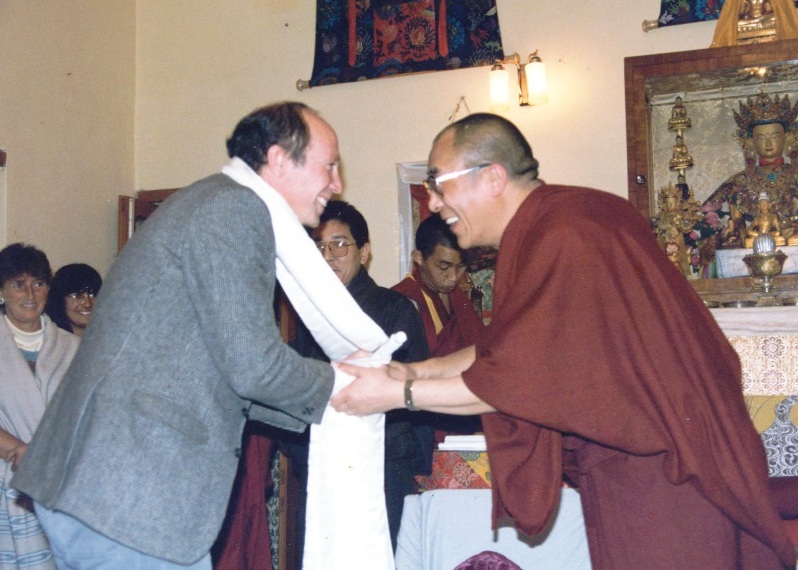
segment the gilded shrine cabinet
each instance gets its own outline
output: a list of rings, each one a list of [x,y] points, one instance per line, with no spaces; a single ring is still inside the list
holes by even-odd
[[[736,116],[751,111],[753,116],[743,118],[743,123],[754,125],[761,116],[775,113],[773,107],[760,113],[758,95],[765,94],[774,108],[776,98],[788,98],[792,107],[798,102],[798,39],[625,58],[625,75],[628,173],[628,196],[643,216],[656,221],[667,216],[662,206],[667,202],[668,186],[689,193],[693,211],[682,213],[692,221],[702,217],[704,231],[717,222],[713,215],[705,216],[710,209],[708,199],[717,197],[719,188],[738,174],[744,173],[756,157],[750,146],[744,149],[736,138],[740,129]],[[744,247],[719,252],[718,259],[737,257],[737,266],[717,279],[690,279],[704,300],[720,302],[757,299],[752,290],[755,284],[740,260]],[[794,254],[786,261],[784,274],[776,278],[779,297],[796,297],[798,291],[798,245]],[[706,239],[699,243],[703,260],[686,259],[695,264],[689,277],[716,276],[718,267],[708,243],[713,240]],[[798,156],[798,131],[797,127],[787,136],[785,154]],[[728,230],[728,219],[722,219],[717,231]],[[797,182],[791,185],[792,196],[798,193]],[[788,214],[798,214],[798,202]],[[744,238],[745,228],[736,228]],[[688,227],[692,227],[688,220],[681,220]]]
[[[754,251],[744,246],[752,220],[734,211],[735,198],[729,199],[729,185],[755,179],[759,168],[769,173],[789,170],[793,161],[798,171],[798,129],[793,121],[798,109],[798,39],[634,57],[625,59],[625,79],[629,199],[651,223],[663,247],[701,296],[743,360],[743,387],[750,413],[765,442],[771,476],[798,476],[798,406],[798,286],[798,247],[781,238],[775,248],[788,254],[782,273],[774,278],[769,296],[763,291],[762,280],[751,277],[741,259]],[[748,127],[781,118],[790,122],[782,135],[786,142],[783,159],[762,162]],[[792,201],[798,191],[798,179],[792,173],[789,181],[767,182],[749,189],[762,206],[762,192],[775,201],[774,193],[787,192],[787,211],[780,212],[782,233],[789,236],[798,225],[798,199]],[[722,232],[733,237],[738,230],[739,241],[720,239]]]

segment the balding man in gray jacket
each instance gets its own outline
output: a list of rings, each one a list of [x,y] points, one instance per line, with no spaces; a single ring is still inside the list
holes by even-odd
[[[254,192],[223,174],[213,175],[175,193],[140,227],[111,268],[79,351],[42,421],[12,484],[33,498],[60,568],[211,569],[209,550],[222,524],[236,471],[242,430],[247,417],[298,432],[321,418],[332,389],[334,373],[330,364],[303,358],[282,342],[272,306],[275,284],[275,238],[268,208]],[[283,197],[303,225],[315,226],[328,200],[342,189],[337,138],[333,129],[312,110],[299,103],[283,103],[261,108],[240,121],[228,143],[229,156],[240,158]]]

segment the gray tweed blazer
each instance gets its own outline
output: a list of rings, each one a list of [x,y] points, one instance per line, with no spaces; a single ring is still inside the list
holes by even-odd
[[[272,306],[275,283],[274,237],[268,209],[252,191],[217,173],[174,194],[146,221],[124,248],[105,281],[91,321],[72,364],[45,413],[12,484],[48,508],[67,513],[114,540],[141,552],[182,564],[193,563],[208,552],[222,524],[236,470],[242,430],[247,416],[298,432],[308,423],[319,421],[332,389],[333,371],[329,364],[301,357],[281,341]]]

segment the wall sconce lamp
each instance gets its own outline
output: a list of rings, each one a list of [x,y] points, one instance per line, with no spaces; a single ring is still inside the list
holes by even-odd
[[[495,112],[508,112],[510,107],[509,81],[509,73],[503,65],[514,65],[517,70],[520,106],[540,105],[548,101],[545,65],[537,54],[537,50],[529,55],[527,63],[521,63],[520,57],[517,53],[496,61],[492,67],[489,76],[491,109]]]

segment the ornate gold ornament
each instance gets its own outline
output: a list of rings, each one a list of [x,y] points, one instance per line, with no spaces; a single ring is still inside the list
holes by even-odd
[[[748,96],[747,105],[741,101],[739,102],[740,112],[733,111],[735,121],[741,131],[738,135],[751,137],[753,127],[761,124],[780,123],[784,128],[785,132],[789,131],[798,114],[798,102],[792,107],[788,94],[781,98],[778,94],[772,99],[767,93],[761,92],[754,98]]]
[[[746,248],[753,248],[754,242],[757,237],[767,234],[773,238],[773,243],[778,246],[786,245],[786,241],[781,232],[780,225],[780,221],[776,213],[772,212],[770,208],[771,202],[769,195],[764,191],[759,194],[759,212],[747,227],[745,245]]]
[[[685,169],[692,167],[694,163],[692,157],[689,153],[687,146],[685,145],[681,136],[677,136],[675,146],[674,144],[672,157],[669,163],[669,170],[676,171],[683,175]]]
[[[682,136],[683,130],[691,128],[691,119],[687,114],[687,110],[683,103],[681,96],[677,96],[671,111],[671,117],[668,122],[668,130],[676,132],[678,136]]]
[[[770,36],[775,37],[776,29],[776,18],[769,3],[762,0],[747,0],[742,3],[737,26],[737,33],[738,43],[754,43],[757,41],[763,41],[763,38],[771,39]]]
[[[676,131],[676,137],[672,157],[669,163],[669,169],[678,173],[679,176],[683,178],[685,174],[685,170],[693,167],[694,163],[683,138],[684,130],[691,128],[691,119],[688,115],[681,96],[677,96],[671,111],[671,117],[668,122],[668,130],[672,132]],[[684,184],[684,179],[679,181]]]
[[[690,231],[697,221],[701,218],[700,205],[693,197],[692,193],[685,199],[680,188],[670,184],[661,188],[658,198],[659,214],[654,221],[656,235],[660,246],[674,265],[686,276],[690,276],[690,258],[691,254],[684,241],[684,234]]]
[[[716,27],[711,47],[716,47],[755,43],[798,37],[798,17],[793,0],[726,0],[721,10]]]

